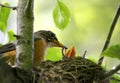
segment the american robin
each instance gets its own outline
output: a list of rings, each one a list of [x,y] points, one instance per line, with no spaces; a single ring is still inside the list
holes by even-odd
[[[38,64],[39,62],[44,60],[45,56],[46,49],[49,47],[56,47],[67,48],[67,47],[60,43],[57,38],[55,34],[53,32],[44,30],[41,30],[34,33],[34,65]],[[4,45],[1,47],[0,48],[0,54],[4,55],[0,57],[2,57],[7,58],[7,62],[11,64],[14,64],[15,60],[16,51],[15,46],[15,44],[14,43],[11,43]]]

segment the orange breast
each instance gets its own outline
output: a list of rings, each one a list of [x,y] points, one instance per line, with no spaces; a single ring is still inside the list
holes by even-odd
[[[35,48],[34,55],[34,65],[37,65],[40,61],[44,61],[45,56],[45,52],[47,45],[45,42],[46,41],[42,39],[40,40],[35,41],[34,48]]]
[[[8,52],[4,53],[4,56],[2,56],[8,59],[8,60],[6,61],[12,65],[16,64],[15,63],[15,60],[16,50],[15,50]]]
[[[34,52],[34,65],[37,65],[39,62],[44,60],[45,56],[45,52],[47,45],[45,42],[46,41],[42,39],[40,40],[35,41],[34,48],[35,49]],[[14,65],[15,62],[16,50],[15,50],[8,52],[4,53],[4,56],[2,56],[8,59],[8,61],[6,61],[12,65]]]

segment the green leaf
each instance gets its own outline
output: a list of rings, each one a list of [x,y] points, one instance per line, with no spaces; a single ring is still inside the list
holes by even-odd
[[[120,75],[116,74],[115,74],[112,76],[116,79],[120,80]]]
[[[57,2],[56,6],[53,11],[53,16],[55,24],[58,28],[62,30],[65,29],[65,28],[68,24],[70,20],[70,14],[68,9],[66,5],[58,0],[57,1]]]
[[[115,79],[110,79],[110,83],[120,83],[119,81],[120,79],[120,75],[116,74],[115,73],[112,77]]]
[[[15,37],[13,36],[14,34],[15,33],[11,30],[8,31],[8,36],[9,42],[11,42],[15,40]]]
[[[1,42],[0,44],[0,48],[2,46]]]
[[[116,80],[112,79],[111,78],[110,83],[120,83],[119,80]]]
[[[0,29],[3,33],[6,29],[7,27],[7,21],[10,13],[10,9],[9,8],[1,7],[0,8]],[[5,2],[1,4],[8,6],[10,5],[6,2]]]
[[[106,56],[119,59],[120,61],[120,44],[118,44],[113,46],[112,46],[107,49],[103,52],[103,55]]]

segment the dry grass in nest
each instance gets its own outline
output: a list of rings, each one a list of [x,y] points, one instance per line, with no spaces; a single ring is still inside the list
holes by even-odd
[[[41,83],[94,83],[92,82],[96,80],[100,77],[99,76],[103,75],[104,71],[105,72],[102,68],[102,67],[91,61],[87,59],[79,57],[72,59],[68,58],[60,61],[52,62],[54,61],[49,61],[41,62],[35,69],[36,72],[37,70],[36,80],[40,82]]]

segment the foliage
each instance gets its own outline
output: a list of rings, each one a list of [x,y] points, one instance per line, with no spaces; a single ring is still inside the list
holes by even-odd
[[[57,1],[57,2],[56,6],[53,11],[53,16],[55,24],[58,28],[62,30],[65,29],[65,28],[68,24],[70,20],[70,14],[68,9],[66,5],[60,1],[58,0]]]
[[[120,76],[117,74],[116,73],[113,77],[119,80],[120,80]]]
[[[111,46],[103,52],[103,55],[106,56],[119,59],[120,61],[120,44],[115,45]]]
[[[15,39],[14,35],[13,37],[14,33],[12,30],[9,30],[8,33],[9,42],[11,42],[15,40]]]
[[[114,80],[110,80],[110,83],[119,83],[119,81]]]
[[[6,30],[7,32],[7,36],[8,34],[7,39],[8,37],[8,42],[11,42],[15,40],[15,39],[14,35],[13,37],[14,33],[12,30],[9,30],[7,31],[7,23],[10,13],[10,8],[0,7],[0,30],[5,33],[3,34],[6,34]],[[8,2],[3,2],[2,4],[6,6],[10,6]],[[2,44],[1,43],[1,45],[2,45]]]
[[[2,46],[1,42],[0,44],[0,48]]]
[[[10,9],[9,8],[1,7],[0,8],[0,30],[3,32],[5,32],[7,27],[7,21],[10,13]],[[5,2],[4,1],[3,5],[9,6],[9,3]]]
[[[119,83],[120,79],[120,76],[118,74],[116,74],[111,77],[115,78],[110,80],[112,81],[109,83]]]

